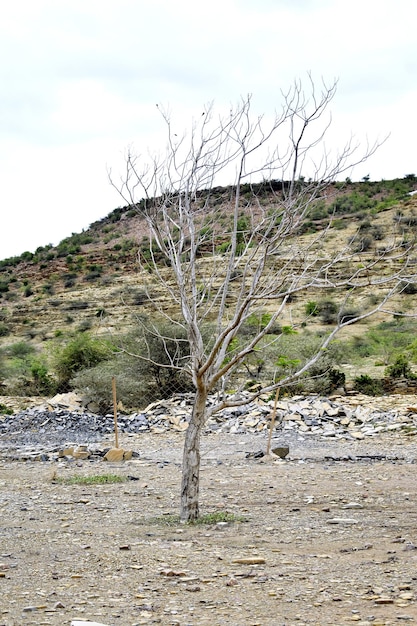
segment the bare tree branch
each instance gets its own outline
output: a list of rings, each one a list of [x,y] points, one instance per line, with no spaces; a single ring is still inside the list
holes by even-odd
[[[325,138],[332,122],[329,107],[336,93],[337,81],[318,86],[309,74],[306,91],[298,80],[283,95],[282,109],[270,120],[265,116],[252,116],[252,96],[245,97],[223,117],[216,117],[213,104],[209,104],[191,126],[189,134],[178,135],[174,132],[170,112],[159,109],[168,136],[165,155],[141,159],[129,151],[126,158],[126,169],[119,186],[109,177],[128,205],[135,207],[148,226],[149,246],[146,257],[138,255],[144,287],[156,282],[163,290],[166,299],[153,305],[160,318],[185,329],[188,343],[188,359],[178,359],[175,353],[159,365],[187,372],[192,378],[196,396],[184,448],[181,518],[194,519],[198,514],[199,443],[203,426],[210,415],[229,406],[238,406],[300,379],[314,366],[339,332],[355,323],[389,310],[388,304],[405,278],[416,280],[415,270],[409,262],[412,245],[406,248],[398,233],[379,256],[358,250],[359,236],[330,252],[324,241],[329,237],[334,216],[330,215],[318,232],[312,237],[304,237],[302,228],[318,201],[324,200],[336,178],[371,156],[379,146],[378,142],[367,145],[362,152],[351,137],[336,155],[326,148]],[[244,397],[220,395],[217,402],[208,408],[208,394],[225,388],[229,380],[256,350],[279,345],[283,332],[271,332],[285,315],[291,319],[291,302],[295,297],[321,294],[335,290],[340,296],[340,313],[332,328],[325,334],[315,353],[288,375],[268,381],[257,391]],[[356,293],[361,293],[373,286],[382,294],[378,303],[345,319],[342,313]],[[243,325],[267,305],[269,320],[253,334],[243,339],[239,335]],[[158,366],[148,343],[148,352],[139,356]],[[261,186],[269,190],[269,201],[265,204]],[[219,187],[224,178],[233,182],[229,188]],[[150,332],[158,335],[157,323],[152,323]],[[168,337],[159,336],[169,352]],[[213,329],[210,337],[204,331],[208,325]]]

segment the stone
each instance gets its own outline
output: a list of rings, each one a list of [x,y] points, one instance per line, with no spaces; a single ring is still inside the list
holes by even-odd
[[[334,524],[351,525],[356,524],[359,522],[357,520],[349,518],[334,518],[326,521],[329,524]]]
[[[70,626],[108,626],[108,625],[101,623],[88,621],[80,620],[72,620]]]
[[[75,459],[84,460],[89,458],[91,453],[90,452],[87,448],[87,446],[80,446],[74,450],[73,451],[72,455]]]
[[[124,455],[125,451],[121,448],[112,448],[104,455],[103,459],[108,462],[119,462],[124,460]]]
[[[87,402],[73,394],[59,394],[48,403],[21,410],[11,416],[2,416],[0,423],[0,438],[2,450],[10,449],[15,456],[15,449],[31,448],[18,456],[22,460],[50,461],[52,453],[63,459],[74,458],[75,450],[79,461],[87,457],[87,450],[91,450],[91,442],[99,442],[106,436],[112,436],[114,431],[114,414],[100,415],[89,413],[86,408]],[[402,401],[396,396],[379,399],[379,408],[375,410],[375,400],[357,394],[354,396],[320,398],[316,396],[298,396],[278,403],[279,415],[275,425],[275,432],[296,432],[304,436],[311,435],[328,439],[345,439],[362,440],[385,432],[409,438],[417,434],[416,413],[406,400]],[[182,432],[188,428],[188,421],[192,411],[193,395],[188,393],[152,403],[140,413],[119,416],[119,433],[164,433],[170,430]],[[232,434],[261,433],[269,428],[273,400],[262,397],[245,405],[227,408],[210,418],[205,427],[206,432],[228,432]],[[244,392],[237,394],[236,399],[240,401],[245,396]],[[214,397],[208,400],[209,407],[216,401]],[[89,445],[82,450],[79,442]]]
[[[74,447],[68,447],[59,451],[59,457],[69,456],[73,456],[74,451]]]
[[[233,560],[232,563],[242,564],[247,565],[252,565],[265,564],[266,562],[264,558],[260,557],[241,557],[243,558],[238,558]]]
[[[392,604],[394,603],[394,599],[389,597],[379,597],[374,600],[375,604]]]
[[[279,446],[272,448],[272,450],[271,450],[273,453],[274,454],[282,459],[284,459],[289,453],[289,447],[287,446]]]

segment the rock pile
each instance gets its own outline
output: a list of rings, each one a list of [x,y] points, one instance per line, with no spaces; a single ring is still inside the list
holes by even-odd
[[[408,436],[417,435],[417,407],[410,405],[410,398],[395,396],[379,399],[377,409],[375,399],[364,396],[327,398],[298,396],[280,401],[277,406],[276,430],[293,431],[306,436],[316,436],[322,438],[357,440],[392,431]],[[42,446],[45,450],[76,443],[88,444],[98,442],[113,433],[114,421],[113,415],[98,415],[87,410],[73,393],[53,399],[47,403],[10,415],[0,417],[0,449],[18,449],[24,446]],[[118,427],[120,433],[138,433],[145,432],[162,433],[169,430],[186,431],[192,406],[192,395],[187,394],[152,403],[142,412],[118,416]],[[228,408],[213,416],[206,425],[206,432],[228,432],[234,434],[263,433],[269,426],[273,402],[264,398],[246,405]]]

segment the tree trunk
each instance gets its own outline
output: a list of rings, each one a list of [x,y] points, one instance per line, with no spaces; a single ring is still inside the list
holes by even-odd
[[[182,522],[192,521],[197,519],[199,515],[199,483],[200,461],[200,441],[202,432],[206,418],[206,410],[207,392],[203,389],[197,389],[196,395],[191,418],[185,437],[183,456],[180,518]]]

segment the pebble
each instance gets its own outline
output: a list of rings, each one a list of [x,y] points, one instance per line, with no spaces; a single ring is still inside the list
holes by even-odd
[[[349,518],[334,518],[326,521],[329,524],[341,524],[348,525],[357,524],[358,522],[357,520]]]
[[[264,558],[258,557],[241,557],[243,558],[238,558],[233,560],[232,562],[235,563],[239,564],[252,565],[265,564],[266,562]]]

